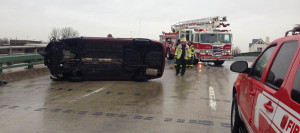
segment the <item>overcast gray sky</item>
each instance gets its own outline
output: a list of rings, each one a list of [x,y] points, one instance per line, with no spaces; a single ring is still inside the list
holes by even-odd
[[[261,38],[265,40],[266,36],[270,37],[271,41],[277,38],[284,36],[285,31],[290,30],[296,24],[300,24],[300,0],[207,0],[121,0],[54,0],[50,1],[38,0],[1,0],[0,9],[0,38],[9,37],[7,38],[30,39],[48,41],[48,36],[52,28],[72,27],[80,33],[80,36],[90,36],[103,37],[110,33],[115,37],[143,37],[157,40],[162,31],[170,31],[170,26],[181,21],[206,17],[221,16],[227,16],[228,21],[231,25],[230,28],[233,34],[233,42],[235,46],[239,46],[243,52],[247,52],[249,43],[252,39]]]

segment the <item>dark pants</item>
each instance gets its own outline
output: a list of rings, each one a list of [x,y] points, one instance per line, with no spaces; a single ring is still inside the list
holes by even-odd
[[[179,59],[177,60],[176,61],[176,65],[177,63],[176,70],[176,74],[179,74],[181,66],[180,68],[181,64],[182,66],[181,75],[184,75],[186,69],[187,61],[188,60],[183,59]]]
[[[189,67],[193,67],[194,61],[194,57],[192,56],[190,60],[187,61],[187,66]]]

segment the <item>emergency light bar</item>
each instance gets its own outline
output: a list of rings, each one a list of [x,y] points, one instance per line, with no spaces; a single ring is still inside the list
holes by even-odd
[[[231,32],[231,30],[220,30],[214,29],[213,32]],[[205,29],[194,29],[194,31],[198,31],[201,32],[199,31],[207,32],[209,30]]]
[[[296,31],[300,32],[300,24],[296,24],[294,27],[294,31]]]
[[[208,30],[206,29],[194,29],[194,31],[202,31],[206,32]]]

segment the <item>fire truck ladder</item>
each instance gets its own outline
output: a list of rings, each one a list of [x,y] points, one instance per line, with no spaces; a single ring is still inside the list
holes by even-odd
[[[184,29],[195,29],[203,27],[210,28],[217,28],[221,26],[226,27],[230,25],[231,24],[227,24],[223,23],[228,21],[227,20],[226,16],[222,17],[217,16],[215,17],[211,17],[198,19],[186,21],[183,21],[173,25],[171,27],[172,32],[177,32]]]

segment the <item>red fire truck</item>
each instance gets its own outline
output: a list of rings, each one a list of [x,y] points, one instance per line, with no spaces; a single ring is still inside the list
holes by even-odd
[[[232,37],[231,30],[224,29],[231,24],[226,23],[228,18],[222,17],[216,16],[218,17],[212,17],[192,20],[180,22],[171,26],[172,32],[167,33],[162,31],[162,35],[159,36],[161,41],[165,46],[166,52],[166,56],[169,60],[173,60],[174,56],[176,45],[181,37],[186,37],[187,41],[192,41],[195,48],[195,65],[198,61],[205,62],[213,62],[217,65],[221,65],[227,60],[232,59],[231,49],[232,47]]]

